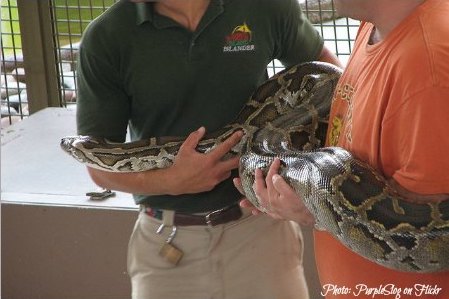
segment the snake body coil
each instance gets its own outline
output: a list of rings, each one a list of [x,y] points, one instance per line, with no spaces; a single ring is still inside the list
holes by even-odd
[[[257,207],[262,209],[252,188],[255,168],[267,169],[275,157],[279,157],[283,165],[280,173],[303,200],[316,219],[317,227],[331,233],[349,248],[368,259],[386,267],[402,271],[431,272],[449,270],[449,202],[421,204],[415,204],[398,197],[380,174],[366,164],[356,159],[346,150],[339,148],[324,148],[324,144],[333,92],[342,71],[328,63],[310,62],[291,67],[273,76],[256,90],[234,122],[211,134],[206,135],[196,149],[200,152],[207,153],[237,130],[246,132],[239,144],[233,148],[230,154],[240,155],[240,175],[246,196]],[[111,143],[104,139],[87,136],[74,136],[61,139],[61,147],[75,159],[91,167],[114,172],[133,172],[170,167],[184,139],[163,137],[126,143]]]

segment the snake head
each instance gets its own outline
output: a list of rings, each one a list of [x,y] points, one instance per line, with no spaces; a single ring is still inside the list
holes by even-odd
[[[91,138],[88,136],[68,136],[61,139],[60,145],[62,149],[63,150],[68,154],[77,160],[81,162],[85,162],[86,161],[85,156],[81,149],[79,147],[85,142],[90,141]]]
[[[72,146],[77,137],[75,136],[69,136],[61,139],[60,145],[63,150],[68,153],[71,154],[72,148]]]

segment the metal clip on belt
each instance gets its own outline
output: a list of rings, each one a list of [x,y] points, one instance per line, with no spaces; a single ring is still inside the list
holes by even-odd
[[[239,206],[236,204],[219,210],[213,211],[205,215],[198,215],[179,213],[175,213],[173,220],[173,225],[178,226],[186,226],[203,225],[214,226],[227,223],[233,221],[240,219],[242,215],[242,212]],[[147,206],[143,206],[143,211],[149,216],[157,219],[162,220],[162,210],[154,209]]]

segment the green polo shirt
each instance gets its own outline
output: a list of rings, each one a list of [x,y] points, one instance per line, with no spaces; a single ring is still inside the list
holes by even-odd
[[[266,68],[268,63],[276,58],[286,66],[317,59],[323,46],[323,40],[301,12],[296,0],[212,0],[196,31],[189,31],[170,18],[157,14],[153,9],[153,3],[132,3],[126,0],[118,2],[91,23],[84,32],[80,48],[77,73],[78,79],[77,123],[79,134],[104,137],[123,143],[128,128],[132,140],[160,136],[184,136],[204,125],[209,132],[221,127],[234,119],[257,86],[267,78]],[[196,194],[173,196],[164,195],[156,196],[134,195],[136,203],[147,203],[156,208],[171,209],[186,212],[198,212],[215,210],[236,202],[241,198],[230,179],[221,183],[213,191]]]

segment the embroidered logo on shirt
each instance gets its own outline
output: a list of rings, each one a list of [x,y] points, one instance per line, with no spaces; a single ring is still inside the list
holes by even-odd
[[[223,52],[234,52],[251,51],[255,51],[255,45],[251,43],[252,41],[252,32],[246,23],[244,21],[243,25],[236,26],[233,30],[231,34],[227,35],[225,38],[225,44],[223,48]]]

